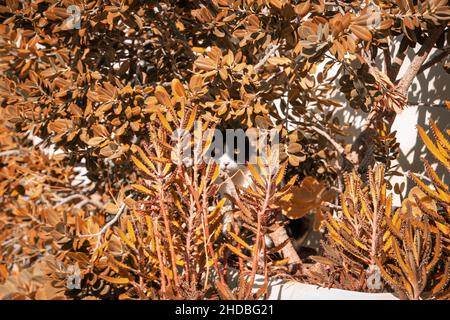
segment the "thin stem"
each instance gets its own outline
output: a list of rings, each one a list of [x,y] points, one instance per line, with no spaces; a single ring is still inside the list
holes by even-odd
[[[153,225],[152,231],[152,235],[155,242],[156,252],[157,250],[157,256],[159,264],[159,268],[161,273],[161,290],[164,296],[166,292],[166,281],[164,269],[164,264],[160,246],[160,241],[161,237],[158,231],[158,225],[156,219],[152,219],[152,227]]]
[[[172,269],[174,281],[176,286],[178,287],[179,285],[178,275],[177,271],[176,262],[176,256],[173,243],[172,235],[170,229],[170,223],[168,217],[168,213],[166,209],[164,201],[164,196],[163,185],[160,181],[159,191],[158,194],[161,211],[163,217],[163,221],[165,229],[166,236],[168,241],[171,260]]]
[[[125,209],[126,207],[125,202],[119,209],[116,215],[109,222],[105,224],[99,232],[92,234],[79,235],[80,238],[84,238],[97,237],[97,243],[95,249],[94,247],[94,251],[96,251],[100,245],[101,238],[102,234],[104,234],[120,217],[122,213],[126,211]]]
[[[264,241],[264,236],[261,229],[262,223],[262,216],[265,215],[267,209],[269,204],[271,193],[272,179],[268,179],[265,198],[262,208],[257,214],[257,227],[255,245],[253,249],[253,253],[252,270],[249,283],[248,284],[246,296],[248,297],[251,293],[253,287],[256,274],[258,266],[258,262],[260,246],[261,241]]]

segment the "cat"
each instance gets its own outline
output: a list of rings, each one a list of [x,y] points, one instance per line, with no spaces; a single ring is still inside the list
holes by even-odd
[[[220,186],[218,193],[220,198],[227,198],[223,207],[222,232],[225,236],[227,232],[236,222],[239,228],[241,227],[241,221],[235,219],[234,215],[235,209],[233,203],[230,198],[235,199],[238,195],[236,189],[251,188],[253,182],[251,177],[251,173],[247,165],[249,161],[252,157],[252,153],[256,152],[256,146],[245,136],[245,143],[242,143],[242,136],[239,144],[239,139],[234,136],[230,130],[227,137],[227,128],[221,128],[215,137],[213,143],[220,137],[223,143],[218,146],[223,145],[223,150],[212,150],[212,154],[219,166],[220,174],[217,182]],[[305,218],[304,219],[288,220],[285,226],[286,230],[292,241],[293,245],[297,252],[300,250],[302,244],[311,231],[311,224],[309,219]],[[273,242],[270,236],[266,235],[265,240],[266,245],[269,249],[274,246]],[[254,168],[259,171],[258,165]]]
[[[215,135],[212,143],[216,143],[218,139],[222,139],[222,143],[218,143],[215,150],[212,150],[211,154],[219,166],[220,174],[217,182],[220,186],[218,192],[220,198],[227,198],[223,207],[223,227],[222,231],[224,235],[235,221],[233,215],[234,209],[232,201],[229,198],[234,199],[238,197],[237,188],[246,188],[251,186],[252,181],[250,172],[247,166],[250,156],[252,147],[248,138],[243,133],[243,131],[237,133],[230,128],[226,128],[222,127],[220,130],[216,131],[217,135]]]

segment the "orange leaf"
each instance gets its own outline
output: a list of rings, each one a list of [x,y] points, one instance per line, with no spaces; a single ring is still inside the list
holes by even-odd
[[[101,277],[102,279],[115,284],[127,284],[129,283],[129,279],[127,278],[116,278],[103,275],[99,275],[100,279]]]
[[[165,89],[165,88],[159,85],[158,85],[155,90],[155,96],[160,104],[161,104],[168,107],[172,107],[172,103],[169,95]]]
[[[372,35],[370,31],[365,27],[357,25],[352,25],[350,28],[351,31],[360,39],[365,41],[369,41],[372,40]]]

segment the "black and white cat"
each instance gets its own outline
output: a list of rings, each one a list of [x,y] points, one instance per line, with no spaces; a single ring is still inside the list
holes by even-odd
[[[247,166],[249,160],[252,152],[255,152],[255,146],[251,145],[249,139],[241,129],[236,129],[242,131],[236,131],[231,128],[225,128],[223,127],[216,131],[212,143],[213,147],[210,153],[219,166],[220,171],[220,175],[217,182],[220,186],[218,191],[219,197],[227,199],[223,208],[224,213],[223,220],[223,234],[233,224],[233,205],[229,198],[237,198],[237,187],[246,188],[252,184],[251,174]]]
[[[247,165],[250,159],[254,159],[253,155],[256,155],[256,147],[253,141],[245,135],[245,143],[243,136],[235,133],[232,128],[227,129],[223,128],[218,132],[214,139],[222,139],[223,150],[212,150],[211,154],[218,163],[220,170],[220,177],[218,180],[220,187],[218,191],[220,198],[227,198],[223,210],[223,226],[222,231],[225,235],[235,222],[240,226],[240,221],[235,221],[233,214],[234,210],[233,204],[228,197],[237,198],[237,188],[247,188],[252,186],[252,182],[251,173]],[[298,250],[312,228],[309,219],[290,220],[286,226],[287,233],[291,238],[295,249]],[[273,243],[268,235],[265,239],[267,247],[272,247]],[[258,165],[254,167],[258,171]]]

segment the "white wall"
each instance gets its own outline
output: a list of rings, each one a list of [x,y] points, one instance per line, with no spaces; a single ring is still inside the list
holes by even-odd
[[[441,130],[449,129],[450,112],[442,106],[445,100],[450,100],[450,75],[445,72],[441,65],[435,65],[418,76],[414,81],[410,88],[408,96],[408,107],[400,114],[396,118],[392,127],[392,131],[397,131],[396,137],[400,145],[400,155],[398,161],[395,162],[396,168],[401,172],[406,173],[410,170],[417,173],[423,173],[423,167],[420,157],[425,156],[432,164],[436,161],[430,154],[425,152],[425,147],[417,133],[416,125],[420,123],[429,133],[428,122],[429,117],[436,121]],[[351,134],[347,139],[347,143],[353,142],[360,132],[365,115],[361,112],[354,111],[350,108],[345,108],[343,112],[337,112],[343,121],[352,125]],[[418,49],[414,50],[410,49],[409,53],[403,64],[399,74],[400,77],[404,75],[406,70]],[[408,191],[414,186],[412,181],[405,176],[403,177],[393,177],[389,180],[392,184],[405,182]],[[438,173],[444,180],[448,184],[450,184],[450,177],[445,172],[442,167],[438,167]],[[398,196],[394,196],[394,206],[400,206],[400,200]],[[430,58],[434,53],[432,51]]]

